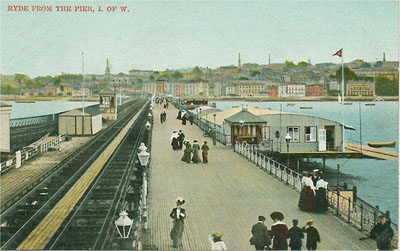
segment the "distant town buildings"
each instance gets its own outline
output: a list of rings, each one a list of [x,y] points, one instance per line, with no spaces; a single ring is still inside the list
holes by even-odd
[[[45,76],[32,79],[22,74],[8,75],[1,75],[1,94],[6,95],[11,94],[33,96],[84,96],[97,95],[101,92],[141,92],[179,97],[233,97],[237,96],[248,97],[293,98],[309,96],[314,97],[321,97],[329,95],[336,96],[341,89],[341,81],[338,74],[341,65],[330,63],[312,64],[304,62],[296,64],[290,61],[285,63],[270,63],[266,64],[242,63],[242,55],[238,52],[237,65],[231,65],[221,66],[213,69],[206,67],[197,67],[175,70],[167,70],[161,71],[132,69],[127,73],[112,74],[109,60],[107,58],[104,74],[85,74],[84,88],[82,92],[82,75],[78,74],[65,73],[55,76]],[[392,86],[388,86],[383,94],[379,92],[388,83],[392,84],[399,79],[399,61],[387,61],[385,55],[382,61],[368,62],[358,59],[345,64],[345,67],[350,69],[354,83],[346,80],[345,87],[345,94],[351,96],[378,95],[397,95]],[[377,87],[370,84],[375,81]]]
[[[375,96],[375,84],[372,82],[365,82],[356,81],[352,82],[348,82],[347,85],[347,91],[346,95],[349,96]]]

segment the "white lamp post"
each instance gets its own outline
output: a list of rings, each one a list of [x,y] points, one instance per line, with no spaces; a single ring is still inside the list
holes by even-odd
[[[124,239],[128,238],[131,230],[132,229],[133,221],[128,217],[128,213],[124,210],[119,214],[119,217],[115,222],[116,227],[121,238]]]
[[[291,137],[288,132],[285,137],[285,138],[287,145],[287,167],[289,168],[290,163],[289,160],[289,143],[291,139]]]
[[[151,153],[146,152],[147,148],[144,144],[145,143],[141,143],[141,144],[138,149],[139,149],[140,152],[137,154],[140,162],[141,166],[146,166],[148,162],[150,154]]]
[[[148,120],[145,125],[146,130],[150,130],[151,126],[151,125]]]

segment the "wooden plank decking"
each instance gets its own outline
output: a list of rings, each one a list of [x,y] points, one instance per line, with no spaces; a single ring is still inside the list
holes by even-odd
[[[397,157],[399,157],[397,152],[395,152],[380,148],[369,147],[369,146],[352,143],[346,142],[345,147],[349,150],[350,150],[358,152],[362,152],[362,154],[367,156],[368,157],[386,160],[394,160],[399,158]]]
[[[269,175],[244,158],[233,152],[231,147],[221,145],[213,146],[212,140],[208,138],[210,149],[208,164],[187,164],[179,160],[184,152],[171,150],[170,137],[173,130],[182,129],[189,141],[196,139],[202,144],[204,140],[201,130],[194,125],[180,125],[181,120],[176,120],[177,110],[171,106],[167,109],[156,106],[154,110],[155,121],[153,129],[150,176],[148,201],[149,229],[142,241],[147,245],[155,245],[161,250],[167,250],[172,249],[172,241],[168,238],[173,223],[168,214],[175,205],[176,198],[181,195],[186,201],[184,207],[187,211],[187,216],[183,238],[183,249],[188,250],[210,250],[210,245],[207,239],[208,234],[218,231],[224,234],[223,238],[229,250],[254,250],[254,246],[249,246],[250,232],[251,226],[256,222],[259,215],[266,215],[268,228],[271,228],[272,221],[269,216],[273,211],[280,211],[284,213],[285,217],[284,221],[291,227],[291,220],[297,218],[302,226],[307,220],[313,219],[320,233],[322,241],[318,247],[320,249],[346,249],[371,250],[375,249],[375,242],[371,240],[358,241],[363,236],[360,232],[328,213],[324,214],[305,213],[299,210],[297,206],[299,194],[279,181]],[[160,124],[159,115],[164,109],[167,113],[167,120],[166,124]],[[303,244],[305,249],[305,240]]]
[[[17,169],[15,168],[6,173],[7,174],[2,175],[0,185],[1,199],[0,203],[2,207],[5,204],[14,196],[28,186],[46,172],[52,168],[59,163],[77,149],[89,141],[91,137],[74,137],[71,141],[63,142],[60,146],[60,151],[54,151],[45,153],[38,158],[31,161],[25,162],[21,167]]]

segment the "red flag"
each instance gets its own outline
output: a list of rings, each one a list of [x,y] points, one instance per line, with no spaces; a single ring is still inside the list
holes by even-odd
[[[333,55],[333,56],[337,56],[342,57],[342,52],[343,48],[342,48],[334,54]]]

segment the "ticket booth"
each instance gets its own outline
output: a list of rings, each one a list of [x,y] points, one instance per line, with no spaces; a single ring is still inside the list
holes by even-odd
[[[104,92],[99,94],[100,96],[100,106],[101,114],[102,112],[104,118],[108,120],[117,120],[117,93],[113,92]]]
[[[231,143],[235,145],[235,142],[245,142],[251,144],[259,144],[262,139],[262,129],[267,123],[265,120],[255,115],[250,112],[244,107],[241,111],[225,119],[225,123],[230,126],[231,134]]]

